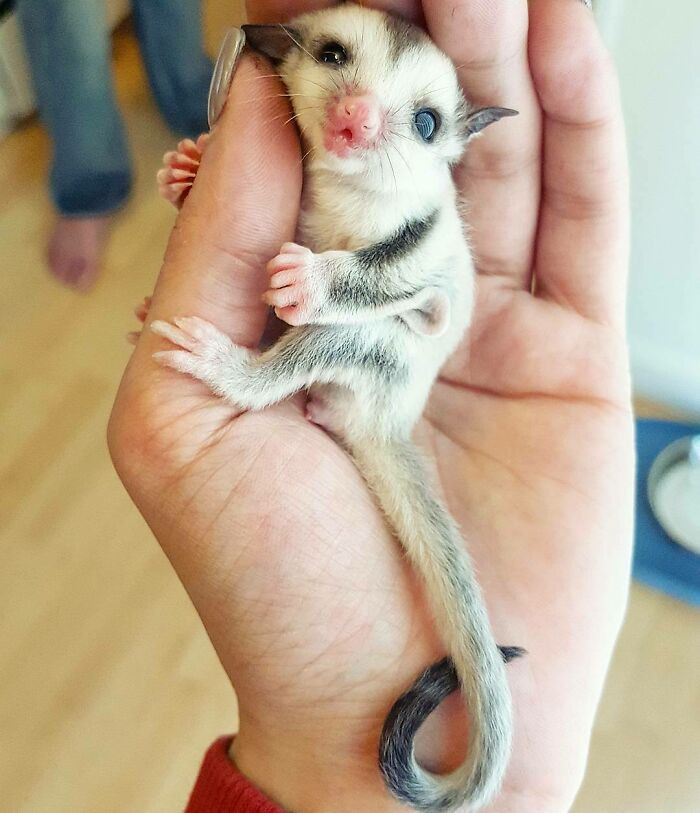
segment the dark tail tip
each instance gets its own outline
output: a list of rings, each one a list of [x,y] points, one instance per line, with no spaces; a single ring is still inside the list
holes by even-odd
[[[523,656],[528,653],[525,649],[517,646],[499,646],[499,650],[505,663],[508,663],[513,660]]]
[[[444,658],[424,671],[410,689],[400,696],[389,712],[381,734],[379,746],[379,767],[388,789],[398,800],[419,809],[426,809],[425,802],[420,796],[421,788],[414,771],[413,760],[413,746],[415,735],[424,721],[446,697],[459,688],[459,681],[452,660]]]
[[[426,801],[421,796],[421,785],[414,773],[413,762],[414,738],[422,724],[444,699],[461,687],[452,659],[447,656],[424,671],[410,689],[400,696],[389,712],[381,734],[379,748],[379,767],[388,788],[397,799],[420,810],[427,810]],[[527,654],[525,649],[515,646],[503,646],[498,648],[505,663]],[[455,801],[447,798],[438,807],[448,809]],[[433,802],[430,809],[436,809]]]

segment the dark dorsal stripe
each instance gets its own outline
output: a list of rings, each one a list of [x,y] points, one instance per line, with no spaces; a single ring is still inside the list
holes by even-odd
[[[397,62],[405,51],[416,46],[425,45],[427,38],[423,31],[416,26],[401,18],[394,15],[387,15],[385,22],[389,38],[389,44],[388,55],[393,62]]]
[[[425,238],[435,225],[438,215],[438,210],[436,209],[424,217],[411,220],[402,225],[397,231],[385,240],[354,252],[358,263],[366,271],[374,270],[383,265],[395,262],[401,259],[417,247]]]

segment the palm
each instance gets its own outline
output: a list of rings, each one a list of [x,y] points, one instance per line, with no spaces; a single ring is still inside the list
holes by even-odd
[[[482,226],[476,255],[490,257],[479,278],[476,317],[467,340],[436,385],[417,436],[435,466],[443,494],[469,542],[498,642],[525,646],[529,656],[509,667],[517,711],[515,750],[502,810],[508,809],[508,796],[565,798],[575,787],[584,759],[589,727],[625,600],[624,585],[629,555],[632,452],[625,353],[619,314],[620,263],[624,263],[624,211],[605,223],[615,248],[605,262],[587,254],[588,244],[602,239],[597,222],[572,236],[569,223],[538,209],[510,224],[519,257],[501,255],[501,231]],[[370,762],[387,707],[423,667],[443,654],[415,581],[352,462],[327,435],[305,421],[298,401],[259,413],[239,415],[195,382],[149,363],[156,342],[151,335],[141,342],[125,378],[113,422],[117,461],[134,496],[190,592],[240,699],[241,723],[367,755]],[[273,147],[285,172],[264,200],[221,214],[219,201],[232,195],[226,176],[255,189],[267,170],[250,153],[258,134],[240,136],[238,159],[215,134],[177,235],[154,301],[155,316],[197,312],[253,343],[265,317],[258,298],[263,282],[253,257],[270,257],[293,230],[299,170],[291,140]],[[231,229],[239,245],[212,253],[210,279],[196,283],[185,279],[201,262],[201,247]],[[232,287],[229,251],[246,258]],[[473,199],[475,220],[490,221],[475,189]],[[592,282],[581,283],[581,263],[592,266]],[[133,445],[147,452],[130,461],[123,451]],[[533,263],[537,273],[538,295],[528,292]],[[257,226],[253,248],[245,219]],[[535,242],[537,220],[549,229]],[[236,132],[224,114],[220,131]],[[539,146],[537,126],[526,139]],[[437,2],[423,4],[429,18]]]

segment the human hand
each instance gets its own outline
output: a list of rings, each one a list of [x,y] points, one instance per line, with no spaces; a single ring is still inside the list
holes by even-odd
[[[536,0],[527,2],[425,1],[425,19],[438,43],[460,64],[466,92],[473,102],[519,108],[521,114],[472,144],[459,181],[470,205],[479,277],[476,322],[437,386],[418,434],[436,465],[446,500],[468,539],[498,642],[525,646],[527,657],[509,666],[516,718],[514,751],[504,790],[491,811],[563,811],[580,783],[593,715],[626,600],[631,535],[632,435],[623,323],[626,256],[626,181],[622,131],[614,81],[589,12],[576,0]],[[375,766],[379,732],[390,705],[424,667],[443,654],[417,585],[352,463],[326,435],[305,421],[299,399],[261,413],[239,415],[196,382],[155,365],[150,356],[161,344],[147,332],[140,339],[124,377],[110,425],[110,446],[120,474],[183,581],[238,693],[241,726],[234,753],[240,768],[282,805],[298,811],[341,810],[401,810],[387,795]],[[280,92],[268,69],[245,60],[171,239],[149,318],[196,314],[223,328],[239,343],[256,345],[267,317],[259,298],[267,284],[264,264],[293,236],[300,186],[299,151]],[[448,703],[426,726],[422,761],[444,768],[462,761],[455,749],[465,736]],[[293,3],[252,2],[258,17],[279,18]],[[403,2],[402,11],[419,16],[418,4]]]

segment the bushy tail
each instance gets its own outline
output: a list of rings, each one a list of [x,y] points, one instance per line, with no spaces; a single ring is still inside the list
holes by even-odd
[[[397,534],[412,563],[425,582],[435,619],[450,656],[427,669],[391,710],[381,735],[379,764],[387,786],[398,799],[422,811],[449,811],[467,802],[475,809],[487,803],[499,790],[510,754],[512,724],[510,695],[503,663],[523,653],[516,646],[500,649],[495,644],[471,563],[457,528],[448,511],[434,495],[429,476],[421,456],[410,441],[385,441],[351,446],[350,451]],[[468,752],[465,764],[449,775],[437,776],[419,767],[414,754],[414,740],[417,730],[439,703],[461,685],[470,716]]]

